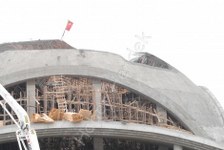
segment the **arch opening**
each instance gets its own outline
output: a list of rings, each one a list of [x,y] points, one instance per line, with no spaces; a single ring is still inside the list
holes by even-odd
[[[87,110],[91,112],[91,117],[87,118],[95,120],[98,114],[96,108],[96,92],[100,93],[100,108],[100,113],[102,120],[109,121],[120,121],[124,123],[134,123],[152,125],[171,129],[180,130],[189,133],[191,133],[184,125],[163,107],[155,102],[150,98],[141,95],[127,88],[112,82],[101,79],[99,83],[98,82],[99,89],[95,89],[95,81],[99,79],[89,77],[77,76],[54,75],[52,76],[37,78],[34,81],[34,91],[33,98],[30,94],[27,83],[16,84],[7,88],[7,89],[18,102],[27,110],[29,114],[36,113],[40,114],[42,113],[49,114],[52,108],[56,108],[64,111],[65,112],[73,112],[78,113],[82,110]],[[0,110],[0,119],[3,125],[8,125],[13,123],[9,117],[6,117],[6,114],[2,108]],[[30,103],[33,99],[34,103]]]

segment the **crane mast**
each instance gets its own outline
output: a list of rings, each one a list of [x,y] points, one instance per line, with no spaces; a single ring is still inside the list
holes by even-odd
[[[30,128],[30,121],[29,117],[27,113],[17,102],[1,84],[0,85],[0,94],[4,100],[5,101],[0,101],[0,104],[3,108],[8,114],[17,126],[19,128],[16,132],[16,135],[18,143],[20,150],[24,150],[22,149],[29,150],[40,150],[38,141],[37,137],[36,132],[35,130]],[[17,115],[18,121],[14,118],[8,110],[6,106],[7,103],[15,113]]]

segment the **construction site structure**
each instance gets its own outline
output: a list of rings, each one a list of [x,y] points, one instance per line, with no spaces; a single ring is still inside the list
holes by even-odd
[[[0,81],[7,90],[17,102],[27,112],[31,119],[32,127],[36,130],[40,147],[41,150],[110,150],[114,149],[147,150],[224,150],[223,128],[224,124],[224,114],[222,108],[208,89],[196,85],[179,71],[164,61],[151,54],[145,53],[141,53],[130,62],[117,55],[104,52],[76,49],[59,40],[55,40],[38,41],[6,44],[0,45],[0,66],[1,70],[0,75]],[[16,130],[16,126],[13,121],[4,109],[0,106],[0,149],[14,150],[19,148],[16,142],[16,136],[11,132]],[[13,117],[17,120],[15,112],[6,104],[7,109]]]
[[[189,130],[180,122],[173,116],[164,108],[160,105],[155,103],[152,99],[148,99],[145,97],[137,94],[121,86],[111,82],[100,80],[100,89],[95,89],[93,84],[96,79],[83,77],[76,77],[60,75],[55,75],[44,78],[34,79],[35,87],[35,101],[34,106],[23,105],[28,111],[30,107],[35,108],[33,112],[30,112],[30,115],[35,114],[49,114],[50,117],[55,120],[60,120],[64,119],[57,114],[53,118],[50,114],[53,108],[57,109],[65,113],[70,112],[78,113],[82,110],[87,110],[91,112],[91,116],[86,120],[91,120],[96,121],[95,115],[101,113],[102,120],[109,121],[117,121],[121,122],[125,124],[129,123],[133,123],[151,125],[183,132],[189,134],[194,134]],[[10,92],[10,90],[15,88],[20,90],[11,91],[12,95],[17,95],[17,101],[23,100],[27,101],[27,95],[22,93],[27,93],[27,89],[23,87],[25,83],[21,83],[14,88],[12,87],[8,88]],[[13,124],[12,119],[3,115],[7,113],[2,109],[1,120],[3,126]],[[96,101],[94,100],[96,92],[100,92],[101,98],[100,106],[102,110],[96,110]],[[54,144],[55,141],[51,138],[53,143],[49,144],[49,140],[47,145],[51,145],[52,149],[55,149],[59,146]],[[38,121],[44,123],[54,122],[48,119]],[[83,118],[78,121],[70,119],[68,117],[64,117],[68,120],[74,122],[79,122],[83,120]],[[68,144],[67,150],[69,148],[71,144]],[[116,141],[111,140],[111,144]],[[74,145],[71,147],[80,147]],[[39,122],[33,121],[35,123]],[[69,139],[69,137],[65,137]]]

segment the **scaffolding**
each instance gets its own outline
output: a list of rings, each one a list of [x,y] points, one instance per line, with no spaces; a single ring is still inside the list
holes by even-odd
[[[48,113],[52,107],[55,107],[66,112],[79,112],[81,108],[82,109],[92,110],[94,105],[93,100],[93,96],[94,94],[91,80],[86,78],[79,77],[77,78],[73,78],[64,76],[60,75],[62,76],[53,76],[49,77],[45,84],[42,88],[43,94],[38,99],[43,101],[45,101],[41,103],[45,110],[46,111],[43,112]]]
[[[52,87],[51,95],[52,93],[56,101],[58,106],[57,106],[59,110],[61,110],[65,112],[66,110],[67,112],[67,103],[65,95],[68,87],[67,83],[63,76],[53,76],[49,78],[48,83],[49,83],[53,86]]]
[[[150,100],[146,100],[124,88],[118,86],[111,83],[106,82],[102,82],[102,102],[103,114],[103,118],[107,120],[120,121],[136,123],[154,125],[152,124],[157,124],[159,123],[161,119],[157,114],[156,108],[156,104],[152,103]],[[166,119],[167,121],[167,118],[163,118],[163,120]],[[167,116],[162,116],[165,117]]]
[[[128,89],[121,86],[117,84],[102,80],[99,84],[100,84],[101,88],[97,89],[101,94],[100,104],[102,109],[102,120],[120,121],[124,123],[134,123],[150,125],[154,125],[173,129],[186,131],[186,129],[171,115],[161,106],[151,99],[140,95],[133,92]],[[42,113],[49,114],[52,108],[56,108],[64,112],[71,112],[78,113],[82,110],[86,110],[91,111],[92,115],[96,115],[95,108],[96,91],[95,86],[93,86],[93,81],[95,79],[83,77],[79,77],[58,75],[42,78],[36,79],[36,100],[37,102],[35,106],[36,113]],[[24,84],[14,86],[8,89],[12,94],[23,107],[27,110],[27,107],[32,107],[27,105],[26,83],[22,83]],[[3,121],[3,125],[7,125],[12,123],[12,122],[5,112],[0,108],[0,120]],[[88,117],[89,119],[93,119],[96,117]]]

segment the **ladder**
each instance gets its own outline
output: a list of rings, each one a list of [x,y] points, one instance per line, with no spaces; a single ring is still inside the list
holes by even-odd
[[[54,85],[53,89],[55,93],[55,97],[58,105],[58,109],[63,110],[65,113],[67,110],[67,104],[65,96],[65,88],[66,88],[65,84],[66,84],[64,80],[63,81],[63,77],[62,75],[60,76],[54,76],[53,79]]]

